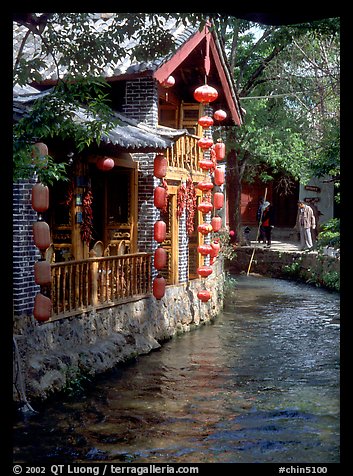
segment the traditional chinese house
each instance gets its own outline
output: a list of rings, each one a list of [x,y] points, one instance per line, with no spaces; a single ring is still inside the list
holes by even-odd
[[[158,320],[155,313],[168,313],[182,325],[216,313],[222,304],[217,282],[222,282],[222,263],[217,261],[211,266],[209,256],[201,254],[203,244],[208,246],[213,234],[200,232],[199,225],[209,226],[214,210],[207,216],[201,205],[204,201],[206,192],[197,186],[204,181],[215,182],[208,170],[199,167],[208,152],[198,144],[200,139],[214,136],[214,141],[221,137],[223,125],[241,125],[242,118],[232,77],[229,72],[225,55],[216,34],[206,26],[201,32],[197,27],[188,26],[174,30],[178,46],[174,53],[149,64],[131,63],[128,57],[121,65],[107,65],[106,78],[110,85],[110,95],[118,123],[97,147],[91,146],[78,155],[68,144],[45,141],[51,156],[60,160],[65,156],[70,166],[70,181],[57,183],[49,189],[50,205],[41,217],[49,224],[51,241],[44,258],[50,263],[51,281],[47,295],[52,305],[50,318],[43,321],[52,334],[56,332],[55,323],[68,326],[72,318],[89,320],[89,313],[97,314],[100,310],[119,313],[125,304],[142,302],[148,318]],[[33,265],[41,258],[32,237],[32,225],[38,218],[30,200],[34,180],[29,182],[20,181],[14,185],[14,314],[32,316],[35,297],[42,288],[34,282]],[[56,80],[49,70],[35,90],[15,91],[14,104],[18,118],[41,94],[48,94]],[[209,101],[195,99],[194,91],[205,84],[205,77],[209,86],[218,93]],[[213,116],[215,111],[224,111],[226,116],[215,120],[213,129],[200,125],[200,117]],[[226,202],[217,209],[225,225]],[[213,268],[213,275],[201,274],[197,271],[202,267]],[[216,291],[206,298],[197,294],[201,289]],[[225,193],[221,181],[210,194]],[[159,171],[158,160],[167,161],[164,173]],[[159,289],[159,278],[165,279],[166,288]],[[175,327],[162,333],[163,337],[175,333]],[[98,19],[97,28],[104,28],[104,20]],[[224,172],[224,165],[221,159],[216,167]],[[185,308],[180,304],[187,296],[189,301]],[[136,309],[128,308],[131,319]],[[160,255],[155,251],[162,248]]]

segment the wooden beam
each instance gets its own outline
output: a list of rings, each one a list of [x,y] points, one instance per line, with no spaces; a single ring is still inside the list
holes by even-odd
[[[189,55],[198,45],[205,38],[206,34],[210,34],[205,26],[201,32],[199,31],[196,33],[178,49],[171,59],[166,62],[153,73],[154,78],[161,83],[170,76],[173,72]]]
[[[222,86],[232,118],[236,124],[240,126],[242,122],[239,116],[236,106],[237,99],[233,95],[230,86],[229,81],[224,70],[225,67],[222,62],[216,45],[213,38],[211,36],[210,47],[215,64]]]

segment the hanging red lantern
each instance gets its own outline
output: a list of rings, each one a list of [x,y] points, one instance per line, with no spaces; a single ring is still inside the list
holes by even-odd
[[[39,250],[44,251],[50,246],[51,242],[49,225],[44,221],[36,221],[38,222],[33,223],[33,234],[34,242],[36,246]]]
[[[213,168],[214,168],[214,163],[209,159],[201,159],[198,164],[201,169],[204,170],[209,170]]]
[[[211,245],[211,251],[210,256],[213,257],[217,257],[220,250],[220,245],[218,241],[217,240],[213,240],[215,241],[212,241],[210,247]]]
[[[224,171],[222,168],[218,167],[216,167],[214,171],[214,183],[219,186],[221,186],[225,181]]]
[[[197,247],[198,254],[199,253],[204,256],[205,256],[211,253],[212,252],[212,248],[211,245],[207,244],[202,244]]]
[[[39,285],[44,286],[49,285],[51,282],[51,267],[49,262],[45,260],[41,261],[37,261],[34,265],[34,275],[35,283]]]
[[[198,210],[205,214],[210,212],[211,211],[212,211],[213,206],[211,202],[204,201],[200,203],[199,203],[197,207]]]
[[[166,281],[162,276],[158,275],[153,281],[153,294],[155,298],[159,300],[163,297],[165,293]]]
[[[49,188],[43,184],[42,183],[38,183],[33,186],[31,198],[32,208],[39,213],[42,213],[49,209]]]
[[[198,146],[202,149],[208,149],[213,146],[213,139],[211,138],[206,137],[202,137],[202,138],[198,140]]]
[[[198,225],[198,230],[201,234],[206,235],[213,231],[212,225],[207,223],[203,223],[203,224]]]
[[[198,124],[204,128],[205,130],[214,124],[212,117],[208,116],[203,116],[198,119]]]
[[[48,148],[46,144],[42,142],[37,142],[39,143],[35,143],[32,147],[32,157],[35,158],[39,158],[44,157],[48,155]]]
[[[167,192],[165,188],[160,186],[157,186],[154,190],[154,206],[159,209],[165,208],[164,207],[166,202],[166,198]]]
[[[165,156],[161,154],[157,154],[154,160],[154,176],[158,178],[162,178],[166,176],[167,170],[167,160]]]
[[[156,221],[154,225],[154,238],[157,242],[162,243],[166,238],[166,224],[164,221],[160,220],[158,221]]]
[[[113,159],[108,157],[99,157],[96,163],[97,168],[102,171],[108,171],[115,167],[114,166],[115,164]]]
[[[213,196],[213,201],[215,209],[219,209],[223,208],[224,204],[224,194],[221,192],[215,192]]]
[[[154,255],[154,265],[155,269],[160,270],[164,268],[166,266],[167,262],[167,253],[165,249],[161,247],[159,247],[155,250]]]
[[[221,229],[222,225],[222,218],[219,216],[214,216],[213,218],[212,216],[211,222],[212,228],[214,232],[218,232]]]
[[[166,79],[162,81],[161,85],[165,88],[169,88],[173,86],[174,86],[175,82],[175,78],[171,75],[166,78]]]
[[[200,290],[199,292],[198,290],[197,296],[202,302],[206,302],[211,298],[211,294],[210,291],[206,290]]]
[[[224,159],[225,157],[225,145],[222,140],[223,139],[218,139],[215,145],[214,144],[214,149],[216,156],[216,160],[219,161]]]
[[[218,96],[218,93],[216,89],[206,84],[199,87],[195,90],[193,95],[194,95],[195,100],[202,103],[208,103],[212,102],[216,100]]]
[[[209,266],[204,265],[197,268],[197,274],[201,276],[202,277],[208,277],[213,271],[211,267]]]
[[[219,121],[223,121],[227,116],[227,114],[224,110],[220,109],[216,111],[215,111],[213,115],[214,118]]]
[[[41,321],[47,321],[51,317],[52,309],[52,303],[50,299],[42,294],[43,293],[39,293],[35,296],[33,314],[36,320]]]
[[[212,190],[214,186],[212,182],[208,181],[201,181],[196,185],[196,189],[197,188],[202,191],[208,191]]]

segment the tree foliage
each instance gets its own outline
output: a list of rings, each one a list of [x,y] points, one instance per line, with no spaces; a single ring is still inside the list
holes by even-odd
[[[35,169],[48,183],[65,176],[65,162],[58,164],[51,158],[47,158],[47,168],[38,168],[31,159],[31,148],[34,141],[58,138],[68,141],[78,153],[94,142],[99,143],[103,136],[117,123],[113,120],[107,92],[108,85],[103,76],[104,70],[109,63],[117,64],[128,55],[138,61],[150,61],[173,50],[176,41],[165,24],[174,20],[176,25],[187,21],[193,24],[198,21],[204,24],[203,14],[135,13],[107,14],[106,21],[101,18],[101,27],[96,29],[94,20],[98,19],[94,13],[27,13],[14,15],[14,23],[22,27],[22,37],[14,58],[13,82],[19,86],[41,82],[43,71],[50,70],[57,82],[48,95],[36,101],[30,111],[14,125],[13,132],[14,156],[14,179],[30,177]],[[36,46],[28,52],[28,43]],[[80,119],[75,113],[81,109]]]

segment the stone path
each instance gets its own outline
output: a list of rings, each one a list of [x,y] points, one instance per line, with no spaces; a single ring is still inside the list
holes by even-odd
[[[272,243],[270,248],[266,248],[265,244],[256,242],[257,241],[251,241],[251,245],[249,246],[242,246],[242,248],[252,248],[268,250],[287,252],[299,252],[304,253],[302,252],[308,253],[309,251],[302,251],[300,248],[300,243],[298,242],[288,242],[272,240]],[[318,252],[314,250],[309,252],[312,253],[316,253]]]

